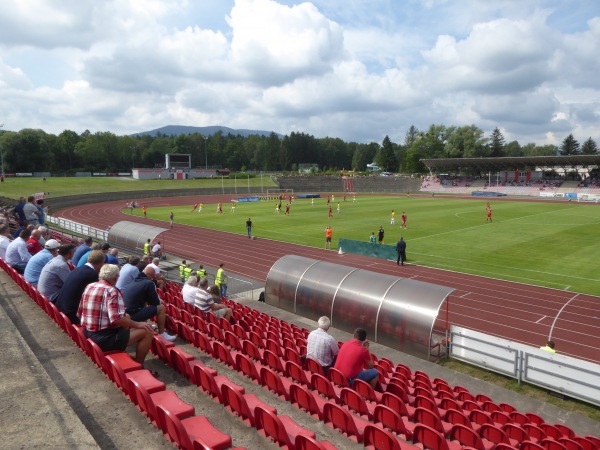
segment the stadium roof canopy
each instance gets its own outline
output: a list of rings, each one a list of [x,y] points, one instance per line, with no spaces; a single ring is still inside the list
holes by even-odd
[[[524,157],[502,157],[480,158],[452,158],[430,159],[420,159],[420,161],[428,167],[431,172],[442,172],[449,171],[454,172],[466,169],[475,169],[481,172],[485,172],[507,170],[518,170],[539,168],[544,169],[560,168],[564,169],[575,168],[595,168],[600,166],[600,155],[572,155],[568,156],[546,156]]]

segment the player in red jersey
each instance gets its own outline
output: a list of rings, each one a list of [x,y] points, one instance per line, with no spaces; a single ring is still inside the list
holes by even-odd
[[[329,204],[328,213],[328,217],[331,218],[333,217],[332,210],[331,204],[330,206]]]
[[[487,213],[486,222],[488,222],[488,220],[491,224],[492,220],[492,208],[490,207],[487,208]]]
[[[191,212],[195,211],[198,207],[198,203],[195,203],[193,206],[193,208]]]
[[[286,204],[286,207],[284,215],[285,216],[290,214],[290,204],[288,204],[290,203]]]
[[[403,211],[401,216],[402,224],[402,228],[406,229],[407,227],[407,214]]]

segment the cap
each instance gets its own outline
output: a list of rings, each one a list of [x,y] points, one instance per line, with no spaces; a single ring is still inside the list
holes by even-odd
[[[46,240],[45,247],[46,249],[50,249],[51,250],[59,248],[61,244],[56,240],[55,239],[51,239],[47,241]]]

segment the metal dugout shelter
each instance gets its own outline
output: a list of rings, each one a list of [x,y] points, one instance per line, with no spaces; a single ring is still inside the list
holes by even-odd
[[[153,243],[159,235],[168,230],[163,228],[138,223],[129,221],[120,221],[112,226],[108,232],[108,241],[111,245],[129,248],[142,249],[149,238]]]
[[[274,263],[268,274],[265,287],[265,301],[269,304],[310,319],[315,320],[324,315],[330,317],[333,327],[352,333],[357,326],[367,330],[368,339],[423,359],[432,360],[432,348],[439,347],[440,340],[444,338],[446,330],[434,329],[440,308],[448,296],[455,289],[411,279],[397,277],[294,255],[286,255]]]

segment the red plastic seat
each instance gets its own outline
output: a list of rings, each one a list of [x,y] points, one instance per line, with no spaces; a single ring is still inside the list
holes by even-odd
[[[230,367],[237,371],[238,369],[237,365],[234,358],[236,357],[237,352],[231,350],[226,347],[222,342],[218,341],[213,341],[213,355],[221,361]]]
[[[468,428],[473,429],[471,421],[467,416],[460,411],[455,409],[447,409],[445,414],[443,418],[445,422],[455,425],[459,424],[467,427]]]
[[[116,355],[107,355],[106,359],[110,368],[109,377],[118,388],[128,396],[131,398],[128,379],[134,379],[150,393],[165,390],[166,386],[165,384],[154,377],[150,371],[144,369],[134,370],[130,370],[126,372],[124,367],[120,365],[119,358],[115,358]]]
[[[434,400],[428,397],[421,395],[416,395],[413,404],[414,408],[422,408],[427,409],[436,415],[436,416],[441,417],[441,415]]]
[[[542,446],[547,450],[566,450],[566,449],[565,445],[564,445],[558,441],[551,438],[546,438],[538,443]]]
[[[447,441],[441,433],[423,424],[416,424],[413,436],[413,443],[420,448],[432,450],[457,450],[462,449],[462,446],[451,441]]]
[[[529,439],[529,435],[520,427],[512,423],[507,423],[502,426],[503,431],[505,432],[510,441],[512,446],[518,446],[522,442]]]
[[[247,377],[256,382],[260,383],[261,379],[259,373],[259,371],[262,366],[257,363],[254,363],[249,357],[239,352],[236,356],[236,363],[239,371],[243,373]]]
[[[295,440],[295,450],[338,450],[334,445],[327,441],[318,441],[314,438],[302,435],[298,435]]]
[[[233,413],[237,415],[252,427],[256,426],[254,411],[258,405],[274,414],[277,414],[277,409],[263,402],[254,394],[242,394],[237,390],[226,384],[222,384],[221,390],[224,406]]]
[[[546,438],[546,435],[541,428],[537,426],[532,423],[527,423],[522,426],[523,430],[529,435],[529,440],[535,443],[539,443],[542,440]]]
[[[530,422],[529,418],[524,414],[517,411],[514,411],[508,414],[510,418],[513,422],[514,423],[520,426],[522,426]]]
[[[539,426],[546,435],[549,438],[557,440],[562,437],[562,434],[560,430],[554,426],[550,424],[544,423],[539,424]]]
[[[481,438],[496,444],[502,443],[512,445],[506,434],[502,429],[490,424],[485,423],[481,425],[479,430],[479,434]]]
[[[197,330],[193,332],[194,346],[198,348],[207,354],[213,357],[213,349],[212,340],[203,332]]]
[[[237,390],[241,394],[245,394],[245,389],[241,386],[237,385],[224,375],[213,375],[212,369],[209,369],[204,366],[196,365],[193,368],[198,385],[201,389],[215,399],[220,403],[223,403],[222,392],[222,385],[227,384],[233,389]]]
[[[578,442],[574,440],[567,437],[562,437],[557,441],[559,442],[568,450],[585,450],[583,446]]]
[[[370,411],[364,398],[360,394],[353,390],[349,388],[342,388],[340,395],[341,403],[346,406],[355,413],[369,420],[373,419],[372,418],[372,411]]]
[[[364,434],[364,441],[363,443],[365,448],[371,450],[403,450],[397,438],[390,432],[370,424],[365,427]]]
[[[348,380],[339,370],[334,368],[335,367],[331,367],[328,371],[328,377],[330,381],[341,388],[346,387],[350,387]]]
[[[363,419],[353,415],[347,410],[331,402],[325,405],[323,413],[325,424],[340,431],[352,440],[356,442],[362,442],[365,428],[369,423]]]
[[[292,383],[291,381],[284,377],[280,377],[276,372],[268,367],[261,367],[260,374],[261,384],[269,390],[284,399],[289,401],[289,390]]]
[[[528,418],[530,422],[538,426],[545,422],[542,417],[534,413],[529,412],[525,414]]]
[[[173,343],[168,341],[161,336],[155,334],[151,345],[151,352],[168,365],[170,366],[171,362],[169,349],[175,346]]]
[[[265,349],[263,353],[263,363],[271,368],[280,374],[284,374],[285,370],[282,362],[279,356],[271,351],[272,350]]]
[[[589,435],[586,435],[585,438],[586,439],[593,443],[599,450],[600,448],[600,438],[598,437],[593,436]]]
[[[506,413],[509,414],[512,412],[517,410],[515,407],[509,404],[505,403],[500,403],[499,406],[501,411]]]
[[[478,410],[474,410],[469,413],[469,419],[471,420],[472,426],[475,431],[479,431],[482,425],[486,424],[490,425],[494,425],[494,423],[489,416],[482,411]]]
[[[166,409],[177,415],[181,420],[194,415],[195,411],[194,407],[182,401],[173,390],[166,390],[150,393],[134,379],[129,379],[129,389],[134,403],[140,411],[144,412],[151,422],[156,425],[164,431],[164,423],[160,421],[157,411],[157,407],[161,406]]]
[[[329,401],[308,391],[304,386],[292,383],[290,387],[290,402],[295,406],[322,421],[324,406]]]
[[[255,410],[256,427],[257,431],[275,442],[281,447],[293,450],[295,449],[295,440],[298,435],[304,435],[314,439],[316,437],[315,433],[301,426],[288,416],[278,416],[265,409],[258,405]]]
[[[259,349],[257,345],[252,342],[248,340],[244,340],[243,342],[242,340],[242,345],[244,353],[252,359],[257,361],[261,361],[262,363],[262,355],[263,350]]]
[[[232,442],[231,437],[215,428],[209,420],[203,416],[193,416],[182,420],[165,408],[158,406],[157,409],[159,420],[165,424],[165,431],[170,440],[175,443],[178,447],[187,450],[192,450],[196,442],[208,448],[216,450],[223,450],[232,446]]]
[[[454,424],[449,434],[449,440],[455,441],[463,446],[473,447],[478,450],[485,450],[483,442],[480,436],[471,428],[461,424]]]
[[[558,424],[554,424],[554,428],[555,427],[562,433],[563,437],[570,438],[568,439],[573,439],[576,435],[574,431],[566,425],[557,423]]]
[[[311,389],[317,391],[320,395],[324,397],[332,400],[336,402],[340,401],[339,391],[333,385],[326,377],[322,375],[317,373],[313,373],[311,377]]]
[[[386,392],[393,394],[400,398],[404,402],[407,404],[411,404],[414,400],[414,397],[409,397],[407,390],[401,385],[394,382],[390,382],[387,386]]]
[[[243,350],[242,344],[239,338],[233,332],[229,331],[224,331],[223,333],[225,340],[225,344],[234,350],[238,352]]]
[[[353,389],[363,396],[365,400],[377,403],[380,403],[382,398],[383,394],[379,392],[376,392],[373,388],[369,383],[359,379],[355,379],[353,383]]]
[[[577,436],[577,435],[573,437],[573,440],[580,445],[583,449],[584,450],[600,450],[600,445],[596,445],[593,440],[591,440],[586,436],[587,437]]]
[[[446,436],[450,431],[453,425],[446,422],[443,422],[439,416],[430,410],[422,407],[416,407],[414,414],[414,422],[425,425],[441,433]]]
[[[413,429],[414,431],[414,425],[406,419],[406,423],[399,413],[391,408],[382,404],[378,404],[375,408],[373,414],[373,422],[378,425],[390,431],[406,440],[412,439]]]
[[[305,363],[307,368],[310,372],[319,374],[320,375],[325,376],[325,373],[323,368],[321,364],[317,361],[311,358],[307,357],[305,360]]]
[[[309,386],[310,382],[302,366],[292,361],[288,360],[285,365],[285,372],[286,376],[292,379],[296,382],[301,384],[305,386]]]
[[[413,418],[415,409],[407,404],[399,397],[389,392],[385,392],[382,397],[381,405],[382,404],[389,407],[400,414],[404,419],[404,417],[412,419]]]
[[[285,347],[284,350],[284,359],[287,361],[291,361],[295,363],[302,367],[303,363],[302,359],[297,351],[293,348],[289,347]]]

